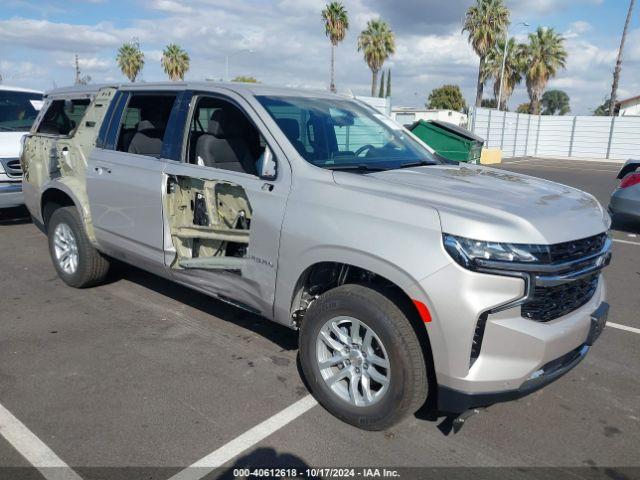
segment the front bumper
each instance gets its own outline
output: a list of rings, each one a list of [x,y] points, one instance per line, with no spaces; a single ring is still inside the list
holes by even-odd
[[[439,384],[438,391],[438,405],[441,412],[454,413],[461,413],[470,409],[489,406],[498,403],[515,400],[528,395],[550,384],[564,375],[580,363],[585,357],[604,327],[608,315],[609,305],[603,302],[591,317],[591,327],[590,332],[585,343],[564,355],[544,365],[517,389],[496,392],[478,393],[468,393],[450,388]]]
[[[606,289],[604,277],[598,272],[608,264],[610,241],[606,241],[605,248],[585,264],[581,259],[570,272],[542,271],[532,276],[534,283],[552,288],[557,284],[569,284],[588,276],[597,278],[595,290],[587,300],[558,317],[547,319],[525,318],[524,307],[531,294],[531,281],[521,277],[472,271],[452,263],[420,281],[420,291],[414,298],[421,294],[429,308],[433,321],[425,324],[429,336],[436,376],[440,392],[438,406],[441,411],[457,411],[521,397],[553,381],[577,364],[587,351],[581,349],[588,341],[593,315],[605,301]],[[480,345],[478,350],[478,325],[482,325]],[[562,368],[550,372],[549,366],[560,364]],[[539,378],[540,369],[546,372],[543,378]]]
[[[24,201],[21,182],[0,182],[0,209],[16,207],[24,204]]]

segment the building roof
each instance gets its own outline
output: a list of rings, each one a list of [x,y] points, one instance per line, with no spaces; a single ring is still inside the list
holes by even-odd
[[[640,95],[632,97],[631,97],[627,99],[621,100],[617,102],[621,107],[628,106],[626,105],[639,104],[640,102]]]

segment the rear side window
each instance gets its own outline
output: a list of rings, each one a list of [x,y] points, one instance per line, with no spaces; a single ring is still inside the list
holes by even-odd
[[[76,128],[80,123],[90,103],[90,99],[84,97],[83,99],[61,100],[55,100],[50,103],[38,127],[37,132],[46,134],[66,136],[72,135]]]
[[[136,154],[156,157],[160,156],[167,126],[176,98],[176,94],[132,94],[126,107],[120,123],[116,145],[116,150]]]

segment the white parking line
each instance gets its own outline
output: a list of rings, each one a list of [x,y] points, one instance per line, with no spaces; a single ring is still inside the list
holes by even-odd
[[[74,471],[63,461],[45,444],[21,422],[3,406],[0,403],[0,434],[32,465],[39,470],[43,477],[49,480],[82,480],[80,476]]]
[[[636,242],[632,241],[617,239],[612,239],[613,241],[614,242],[626,244],[636,245],[640,246],[640,242]]]
[[[639,328],[631,327],[624,325],[619,324],[610,322],[607,322],[606,325],[617,329],[626,331],[638,334],[640,334],[640,330]]]
[[[203,478],[216,468],[220,467],[230,460],[247,450],[317,405],[316,401],[310,394],[242,434],[213,452],[204,457],[172,477],[168,480],[197,480]]]

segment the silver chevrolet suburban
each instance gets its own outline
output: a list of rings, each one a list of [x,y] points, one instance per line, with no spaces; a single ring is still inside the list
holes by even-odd
[[[581,361],[605,325],[608,309],[601,270],[610,262],[609,215],[591,195],[560,184],[500,170],[446,161],[401,126],[357,100],[328,93],[238,84],[194,83],[147,83],[59,89],[51,91],[23,147],[24,195],[34,221],[48,236],[53,264],[64,283],[79,288],[95,285],[105,278],[111,258],[121,260],[298,330],[300,363],[309,389],[324,407],[345,422],[370,430],[386,429],[422,406],[429,395],[438,411],[456,414],[527,395],[557,379]]]

